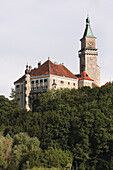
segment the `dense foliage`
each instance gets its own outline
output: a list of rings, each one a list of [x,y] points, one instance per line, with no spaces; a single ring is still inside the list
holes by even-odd
[[[33,102],[33,112],[27,112],[18,108],[18,102],[16,99],[8,100],[4,96],[0,96],[0,164],[0,168],[10,170],[38,169],[40,167],[53,168],[66,169],[67,164],[72,164],[72,169],[87,170],[113,170],[113,85],[110,85],[99,88],[95,88],[91,89],[87,86],[77,90],[73,89],[63,89],[55,91],[53,90],[47,92],[41,95]]]

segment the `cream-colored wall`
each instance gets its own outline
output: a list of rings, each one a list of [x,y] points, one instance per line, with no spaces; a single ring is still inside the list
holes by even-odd
[[[52,89],[53,87],[53,80],[55,80],[56,85],[57,83],[56,89],[59,88],[76,88],[77,90],[78,86],[78,81],[77,79],[73,79],[59,76],[51,75],[50,76],[46,77],[48,76],[44,76],[31,78],[31,89],[32,91],[34,87],[34,90],[38,87],[42,86],[45,87],[47,86],[47,89]],[[38,80],[39,82],[38,84],[36,84],[36,80]],[[43,83],[41,83],[40,84],[40,80],[43,80]],[[44,82],[44,79],[47,79],[47,82]],[[32,84],[32,81],[34,81],[34,84]],[[68,85],[68,83],[69,81],[70,85]],[[62,80],[64,83],[61,83]],[[75,86],[74,84],[75,82]]]
[[[24,108],[24,82],[19,83],[15,84],[15,90],[17,94],[17,97],[19,101],[19,106],[20,108]],[[18,84],[19,88],[16,88]]]
[[[93,86],[92,85],[92,81],[86,80],[79,80],[79,86],[80,88],[84,86],[88,86],[92,88]]]
[[[62,88],[69,88],[69,89],[73,88],[77,89],[78,87],[78,79],[73,79],[65,77],[58,76],[52,75],[50,75],[50,89],[54,88],[53,84],[53,80],[55,80],[56,85],[57,84],[55,89]],[[61,83],[62,80],[64,83]],[[70,84],[68,84],[69,81]]]

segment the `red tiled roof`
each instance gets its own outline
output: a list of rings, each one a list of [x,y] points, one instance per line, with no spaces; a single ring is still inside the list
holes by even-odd
[[[77,79],[77,77],[72,73],[63,65],[60,64],[60,65],[52,63],[50,60],[47,60],[45,63],[38,68],[37,69],[33,69],[31,72],[31,77],[34,76],[48,75],[49,74],[60,76],[65,76],[65,77]]]
[[[99,86],[95,83],[93,81],[93,85],[96,87],[101,87]]]
[[[107,82],[102,86],[111,85],[113,84],[111,82]]]
[[[85,72],[81,72],[81,73],[78,78],[80,79],[78,80],[87,80],[94,81],[94,80],[90,78],[86,72],[84,71]]]
[[[49,60],[48,60],[38,68],[32,69],[30,75],[32,77],[46,75],[50,74],[52,75],[63,76],[69,78],[77,79],[78,78],[63,65],[55,64],[53,63]],[[15,83],[19,83],[19,82],[23,81],[25,75],[23,76],[18,80],[15,82],[14,81],[14,85]]]

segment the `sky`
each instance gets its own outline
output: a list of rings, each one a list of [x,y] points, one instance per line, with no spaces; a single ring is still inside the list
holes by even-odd
[[[41,61],[43,64],[50,56],[50,60],[53,62],[63,63],[71,72],[75,74],[79,73],[79,63],[78,52],[80,49],[80,39],[82,38],[85,28],[87,15],[89,15],[92,29],[93,33],[97,38],[96,42],[96,46],[98,49],[98,64],[101,69],[101,85],[105,84],[108,81],[113,81],[113,15],[113,0],[9,0],[0,0],[0,95],[4,95],[5,97],[9,97],[11,92],[11,88],[14,88],[14,82],[24,74],[27,63],[33,67],[37,67],[38,62]]]

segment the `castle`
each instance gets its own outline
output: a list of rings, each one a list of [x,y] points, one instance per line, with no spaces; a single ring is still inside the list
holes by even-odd
[[[97,58],[98,54],[95,41],[96,41],[96,37],[94,36],[91,28],[90,23],[89,17],[87,17],[86,22],[86,26],[84,34],[80,41],[81,41],[81,50],[79,51],[80,67],[80,74],[75,75],[64,66],[64,64],[60,64],[54,63],[48,58],[48,59],[45,63],[41,64],[41,62],[38,63],[38,67],[33,69],[32,68],[32,67],[27,65],[26,68],[25,73],[21,78],[14,82],[15,88],[19,102],[19,107],[29,111],[31,109],[30,102],[31,104],[30,99],[37,97],[40,93],[47,92],[47,90],[53,89],[64,88],[73,88],[78,89],[78,87],[89,86],[92,88],[95,87],[99,87],[100,85],[100,68],[97,64]]]

